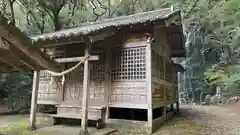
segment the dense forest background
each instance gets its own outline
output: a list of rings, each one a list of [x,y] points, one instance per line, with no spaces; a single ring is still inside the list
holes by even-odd
[[[198,103],[202,102],[208,98],[213,98],[218,99],[219,95],[226,97],[236,97],[240,92],[240,79],[239,74],[240,68],[239,64],[240,56],[240,1],[238,0],[0,0],[0,12],[9,19],[12,25],[19,27],[25,33],[30,36],[59,30],[74,26],[78,26],[85,22],[93,21],[141,12],[169,7],[182,10],[182,15],[184,32],[186,39],[185,45],[187,57],[173,60],[183,65],[185,72],[180,74],[180,96],[183,101],[194,102]],[[9,74],[0,74],[0,101],[6,104],[12,109],[28,108],[30,99],[32,82],[32,75],[28,73],[13,73]]]

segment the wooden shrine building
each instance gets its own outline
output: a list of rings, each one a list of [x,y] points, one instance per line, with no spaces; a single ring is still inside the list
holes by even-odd
[[[52,116],[56,118],[64,118],[85,119],[84,111],[88,112],[87,119],[92,120],[96,120],[103,123],[107,126],[127,130],[128,132],[151,133],[158,129],[160,123],[166,116],[167,106],[178,103],[177,90],[177,73],[180,69],[172,63],[172,57],[184,57],[185,53],[181,20],[180,11],[173,11],[170,9],[162,9],[155,11],[147,12],[84,24],[82,26],[59,31],[38,36],[32,38],[36,46],[41,46],[45,52],[49,54],[52,58],[59,62],[64,69],[71,68],[86,56],[90,56],[85,63],[65,76],[64,86],[59,82],[53,82],[52,76],[43,70],[40,73],[39,83],[38,104],[49,105],[53,105],[57,107],[57,114]]]
[[[84,24],[80,26],[42,35],[31,37],[32,48],[38,50],[42,54],[50,56],[51,61],[36,61],[41,68],[34,68],[35,72],[34,77],[31,116],[31,126],[35,126],[36,104],[46,105],[51,105],[57,108],[56,114],[51,114],[55,119],[56,124],[61,122],[61,118],[81,119],[81,134],[87,134],[87,120],[93,120],[97,122],[97,127],[107,126],[118,129],[119,131],[151,134],[159,128],[161,122],[173,113],[174,104],[178,107],[177,73],[182,71],[180,66],[172,62],[172,57],[185,57],[184,40],[181,17],[179,10],[174,11],[168,8],[159,10],[141,13]],[[71,68],[71,72],[65,73],[61,80],[54,76],[53,72],[69,71]],[[78,62],[84,61],[83,65]]]

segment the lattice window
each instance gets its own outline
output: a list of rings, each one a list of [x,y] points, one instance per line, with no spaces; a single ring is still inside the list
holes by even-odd
[[[99,62],[95,62],[91,64],[90,68],[91,72],[90,78],[91,82],[90,80],[90,86],[89,99],[92,100],[103,100],[104,98],[104,84],[105,68],[104,61],[99,61],[101,62],[97,61]]]
[[[105,66],[103,62],[99,63],[92,63],[90,66],[90,71],[91,69],[90,75],[91,73],[90,78],[91,80],[98,79],[96,80],[100,79],[103,80],[104,79],[105,71]]]
[[[146,48],[144,47],[140,47],[142,48],[136,48],[120,49],[117,51],[113,53],[113,62],[112,75],[112,79],[115,80],[142,80],[146,78]]]

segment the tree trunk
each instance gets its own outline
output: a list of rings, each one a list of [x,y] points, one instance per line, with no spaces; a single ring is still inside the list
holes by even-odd
[[[59,18],[59,14],[57,13],[58,14],[54,14],[53,19],[54,27],[54,31],[58,31],[61,30],[61,26]]]
[[[15,1],[16,0],[9,0],[9,3],[11,15],[11,23],[14,27],[16,25],[15,18],[14,8],[13,5]]]

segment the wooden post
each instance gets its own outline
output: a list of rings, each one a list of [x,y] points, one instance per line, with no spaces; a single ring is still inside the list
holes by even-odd
[[[167,97],[167,93],[166,84],[164,84],[164,99],[163,114],[164,118],[165,117],[167,113],[166,111],[167,111],[166,107]],[[167,74],[166,67],[167,61],[166,63],[167,59],[165,53],[163,53],[164,58],[163,56],[164,59],[163,60],[163,66],[164,64],[163,68],[165,69],[163,69],[164,73],[164,79],[167,83],[166,74]]]
[[[171,106],[171,111],[174,112],[174,104],[169,105]]]
[[[107,122],[109,117],[109,92],[111,89],[111,69],[110,65],[112,64],[110,64],[112,60],[111,57],[111,49],[109,44],[108,43],[105,49],[106,49],[105,67],[105,92],[104,90],[105,94],[105,103],[106,107],[105,118],[105,122]]]
[[[33,82],[32,92],[31,103],[30,117],[29,122],[29,129],[32,130],[36,130],[36,120],[37,104],[38,95],[39,81],[39,76],[40,72],[38,71],[34,71]]]
[[[82,102],[82,109],[81,114],[82,112],[81,123],[81,128],[80,135],[88,135],[88,128],[87,130],[88,124],[87,126],[88,118],[88,104],[89,82],[90,74],[89,65],[89,61],[87,58],[86,61],[84,63],[84,70],[83,85]],[[85,51],[85,56],[90,56],[90,51],[91,45],[88,41]]]
[[[152,50],[151,43],[149,43],[146,49],[146,72],[147,88],[147,96],[148,112],[148,122],[150,127],[152,127],[152,123],[153,119],[152,112],[153,107],[152,106],[152,65],[151,67],[152,61]]]
[[[181,80],[180,76],[181,78],[181,74],[179,71],[177,74],[177,82],[178,80],[177,84],[178,82],[177,87],[177,99],[181,104],[181,97],[180,99],[181,93]]]
[[[176,104],[177,112],[180,112],[179,101],[177,101]]]
[[[176,103],[176,106],[177,112],[180,112],[179,105],[179,101],[181,104],[181,96],[180,98],[181,94],[181,77],[180,79],[181,75],[181,72],[178,72],[177,75],[178,83],[177,87],[178,85],[177,90],[177,94],[178,98],[176,99],[178,99]],[[184,81],[185,81],[185,80],[184,79]]]

